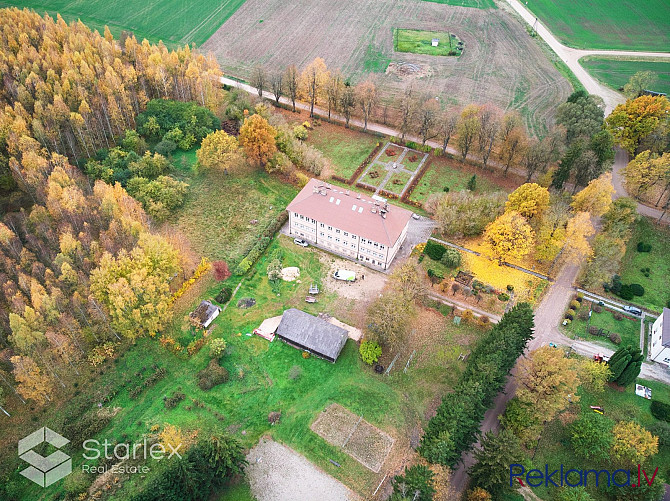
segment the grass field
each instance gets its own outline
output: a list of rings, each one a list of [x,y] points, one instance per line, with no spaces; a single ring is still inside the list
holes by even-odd
[[[495,9],[497,8],[493,0],[423,0],[425,1],[429,1],[434,3],[450,5],[483,9]]]
[[[629,346],[638,347],[640,344],[640,321],[627,318],[620,320],[615,319],[611,310],[604,308],[601,313],[593,312],[590,321],[584,320],[577,317],[565,328],[572,338],[576,336],[582,339],[595,342],[614,350],[621,346]],[[593,326],[608,330],[619,334],[622,340],[620,345],[618,346],[605,337],[588,334],[587,325]],[[590,305],[584,304],[583,308],[588,311]]]
[[[394,47],[396,51],[401,52],[439,56],[459,56],[462,51],[456,47],[459,41],[458,36],[442,31],[430,31],[406,29],[396,29],[394,35]],[[440,44],[436,47],[432,46],[432,39],[438,39]]]
[[[617,90],[624,86],[635,73],[642,71],[650,71],[656,74],[659,78],[650,90],[670,94],[670,61],[661,61],[627,60],[614,58],[600,57],[585,57],[580,60],[580,64],[590,73],[602,82],[614,89]]]
[[[385,183],[384,189],[391,192],[395,193],[400,194],[409,180],[411,176],[411,174],[404,172],[395,172],[386,184]]]
[[[583,0],[577,4],[572,0],[528,0],[526,7],[534,14],[565,44],[577,48],[667,51],[670,46],[670,3],[665,0],[649,0],[642,2],[634,0]]]
[[[153,42],[163,41],[170,46],[194,43],[199,46],[204,43],[246,0],[200,0],[188,2],[177,0],[148,0],[136,3],[117,0],[106,1],[102,0],[89,0],[84,2],[73,0],[0,0],[0,7],[15,6],[21,8],[31,8],[42,14],[46,12],[55,17],[56,12],[69,22],[79,19],[91,28],[103,32],[105,24],[117,38],[123,30],[133,31],[140,42],[144,37]]]
[[[670,292],[667,279],[670,275],[670,232],[666,226],[656,224],[647,218],[641,217],[636,223],[633,235],[629,240],[626,252],[622,262],[620,274],[623,283],[639,283],[645,288],[645,294],[641,297],[635,297],[634,302],[660,313],[670,300]],[[638,242],[644,242],[653,245],[650,253],[641,253],[636,250]],[[641,269],[650,267],[650,277],[645,277]]]

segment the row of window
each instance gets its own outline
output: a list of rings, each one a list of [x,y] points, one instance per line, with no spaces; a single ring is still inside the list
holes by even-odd
[[[302,215],[300,215],[296,214],[296,217],[298,217],[302,220],[305,220],[309,222],[313,223],[317,222],[315,220],[307,217],[305,217]]]

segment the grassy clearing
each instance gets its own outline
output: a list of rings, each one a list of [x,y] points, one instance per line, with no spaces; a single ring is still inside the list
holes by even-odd
[[[418,167],[424,157],[425,154],[414,150],[408,150],[402,162],[403,165],[406,170],[415,171]]]
[[[577,337],[598,343],[611,349],[615,350],[621,346],[632,346],[636,347],[640,345],[640,321],[624,317],[622,320],[616,320],[613,315],[613,311],[603,308],[601,314],[593,311],[590,321],[576,317],[565,329],[572,338]],[[605,329],[619,334],[622,340],[620,345],[616,345],[606,337],[599,336],[588,334],[587,325]],[[588,311],[589,307],[586,303],[580,310]]]
[[[369,43],[364,55],[363,65],[363,69],[365,72],[376,73],[384,73],[392,59],[387,54],[380,50],[371,43]]]
[[[360,177],[358,181],[378,188],[387,175],[387,171],[383,167],[378,164],[373,164],[369,169],[367,173]]]
[[[396,29],[394,32],[394,51],[437,56],[459,56],[462,51],[456,48],[459,41],[457,36],[446,32],[430,31],[407,29]],[[431,45],[433,39],[439,39],[439,45],[435,47]]]
[[[623,87],[634,74],[641,71],[650,71],[656,74],[658,77],[656,84],[649,89],[657,92],[670,93],[670,62],[666,61],[634,60],[629,60],[617,58],[597,57],[585,57],[580,60],[580,64],[591,74],[599,80],[614,89],[617,90]]]
[[[596,395],[580,390],[580,401],[565,412],[575,416],[579,413],[585,413],[592,412],[589,406],[600,406],[604,407],[606,415],[616,421],[628,421],[633,420],[646,427],[658,421],[650,414],[650,401],[634,394],[634,384],[621,392],[606,386],[604,393]],[[534,467],[544,470],[544,465],[548,464],[551,471],[563,464],[565,468],[590,469],[594,467],[593,463],[577,459],[570,445],[569,425],[562,424],[561,419],[557,419],[546,425],[532,462]],[[659,382],[638,380],[637,383],[650,387],[654,398],[670,403],[670,387]],[[659,466],[664,470],[663,474],[667,476],[670,459],[670,446],[659,447],[659,453],[650,460],[654,466]],[[589,488],[589,492],[596,501],[609,499],[604,494],[603,489]],[[551,488],[542,487],[532,490],[543,499],[550,499],[552,494]]]
[[[321,151],[331,162],[333,166],[334,174],[346,179],[350,177],[378,144],[380,139],[375,136],[333,125],[324,123],[310,131],[307,142]]]
[[[526,7],[541,19],[563,43],[577,48],[645,50],[665,51],[670,44],[670,4],[665,0],[651,0],[641,3],[634,0],[619,0],[615,7],[610,0],[584,0],[577,5],[571,0],[528,0]]]
[[[445,4],[455,6],[469,7],[473,8],[484,9],[495,9],[497,8],[493,0],[423,0],[434,3]]]
[[[36,10],[40,14],[47,13],[54,17],[59,14],[68,22],[80,20],[91,28],[103,33],[106,24],[117,38],[123,30],[132,31],[140,41],[145,38],[153,42],[163,40],[166,45],[173,46],[193,43],[201,45],[229,18],[235,13],[245,0],[199,0],[195,2],[185,2],[178,0],[149,0],[139,3],[129,3],[117,0],[110,1],[98,0],[90,0],[85,2],[70,0],[1,0],[0,7],[15,6],[21,8],[25,7]]]
[[[409,180],[412,175],[406,172],[395,172],[389,180],[384,187],[385,190],[395,193],[400,194]]]
[[[668,288],[667,278],[670,274],[670,254],[668,250],[670,246],[670,232],[667,227],[657,224],[648,218],[640,217],[635,225],[633,236],[629,239],[626,253],[623,259],[620,274],[623,283],[639,283],[645,288],[645,296],[633,298],[635,302],[660,313],[670,300],[670,292]],[[636,250],[638,242],[644,242],[653,245],[650,253],[641,253]],[[650,268],[650,276],[646,278],[640,269]]]

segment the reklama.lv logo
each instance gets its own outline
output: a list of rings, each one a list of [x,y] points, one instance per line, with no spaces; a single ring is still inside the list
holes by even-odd
[[[560,468],[550,472],[548,463],[544,470],[532,469],[526,472],[525,467],[519,464],[511,464],[510,469],[510,488],[514,485],[515,480],[523,486],[527,485],[531,487],[551,486],[560,487],[575,487],[593,485],[593,483],[589,484],[589,474],[597,487],[606,478],[607,486],[624,487],[639,487],[643,479],[651,486],[659,469],[657,466],[650,480],[646,471],[638,463],[637,468],[637,483],[631,483],[631,470],[618,469],[611,472],[607,469],[597,470],[593,469],[589,470],[573,469],[565,470],[563,463]]]

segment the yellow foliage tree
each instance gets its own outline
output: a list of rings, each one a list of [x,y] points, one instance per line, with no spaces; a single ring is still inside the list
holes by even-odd
[[[550,197],[548,189],[535,183],[525,183],[509,195],[505,207],[505,211],[516,211],[526,218],[531,219],[537,216],[541,217],[542,213],[549,208]]]
[[[637,155],[626,167],[623,172],[626,187],[629,192],[634,192],[639,197],[643,195],[656,185],[670,178],[670,153],[665,153],[661,156],[652,155],[650,151],[646,150]]]
[[[429,469],[433,472],[433,477],[431,481],[434,491],[432,501],[455,501],[457,498],[457,494],[451,484],[451,471],[449,467],[436,464],[432,464]]]
[[[579,373],[579,377],[582,387],[589,391],[591,393],[602,393],[611,373],[608,365],[604,363],[600,363],[594,360],[588,359],[583,359],[578,367]]]
[[[159,434],[158,439],[168,453],[176,449],[181,454],[193,443],[193,436],[185,435],[180,428],[174,425],[166,424],[163,429]]]
[[[215,169],[224,172],[233,171],[239,168],[242,164],[242,157],[237,139],[222,130],[219,130],[211,133],[202,140],[201,147],[196,154],[198,165],[206,169]]]
[[[612,430],[614,438],[611,449],[611,456],[621,467],[630,467],[637,464],[643,463],[645,459],[657,453],[658,451],[658,437],[653,436],[650,432],[635,422],[628,422],[620,421],[614,426]]]
[[[301,75],[299,82],[298,92],[301,97],[309,100],[310,104],[310,117],[314,117],[314,107],[320,98],[324,97],[325,92],[325,88],[329,78],[329,73],[326,64],[322,58],[316,57],[305,69]]]
[[[487,491],[480,487],[476,487],[469,492],[467,496],[467,501],[491,501],[492,499],[491,495]]]
[[[583,259],[592,255],[592,249],[589,243],[588,238],[594,234],[594,229],[591,223],[589,214],[585,212],[579,212],[568,221],[565,233],[565,240],[566,244],[563,250],[563,255],[566,260],[570,262],[578,263]]]
[[[264,166],[277,151],[275,139],[276,133],[275,128],[270,125],[266,119],[256,114],[246,119],[240,130],[239,141],[248,159],[253,165],[260,166]]]
[[[10,360],[14,368],[13,373],[15,379],[18,384],[17,390],[20,395],[25,398],[40,402],[46,402],[51,401],[51,397],[54,387],[54,383],[50,377],[42,373],[39,367],[32,358],[25,356],[13,356]]]
[[[669,120],[670,103],[665,96],[651,96],[645,95],[618,105],[605,121],[606,128],[612,135],[616,143],[633,155],[641,141],[658,127]]]
[[[581,212],[587,212],[594,216],[598,217],[607,212],[612,203],[612,196],[615,192],[612,182],[612,172],[606,172],[599,177],[589,182],[587,186],[573,197],[572,206],[574,210]]]
[[[534,232],[524,217],[515,211],[509,211],[500,216],[494,221],[487,225],[484,235],[484,240],[491,250],[493,255],[501,262],[504,257],[521,258],[528,254],[533,249],[534,239]]]

